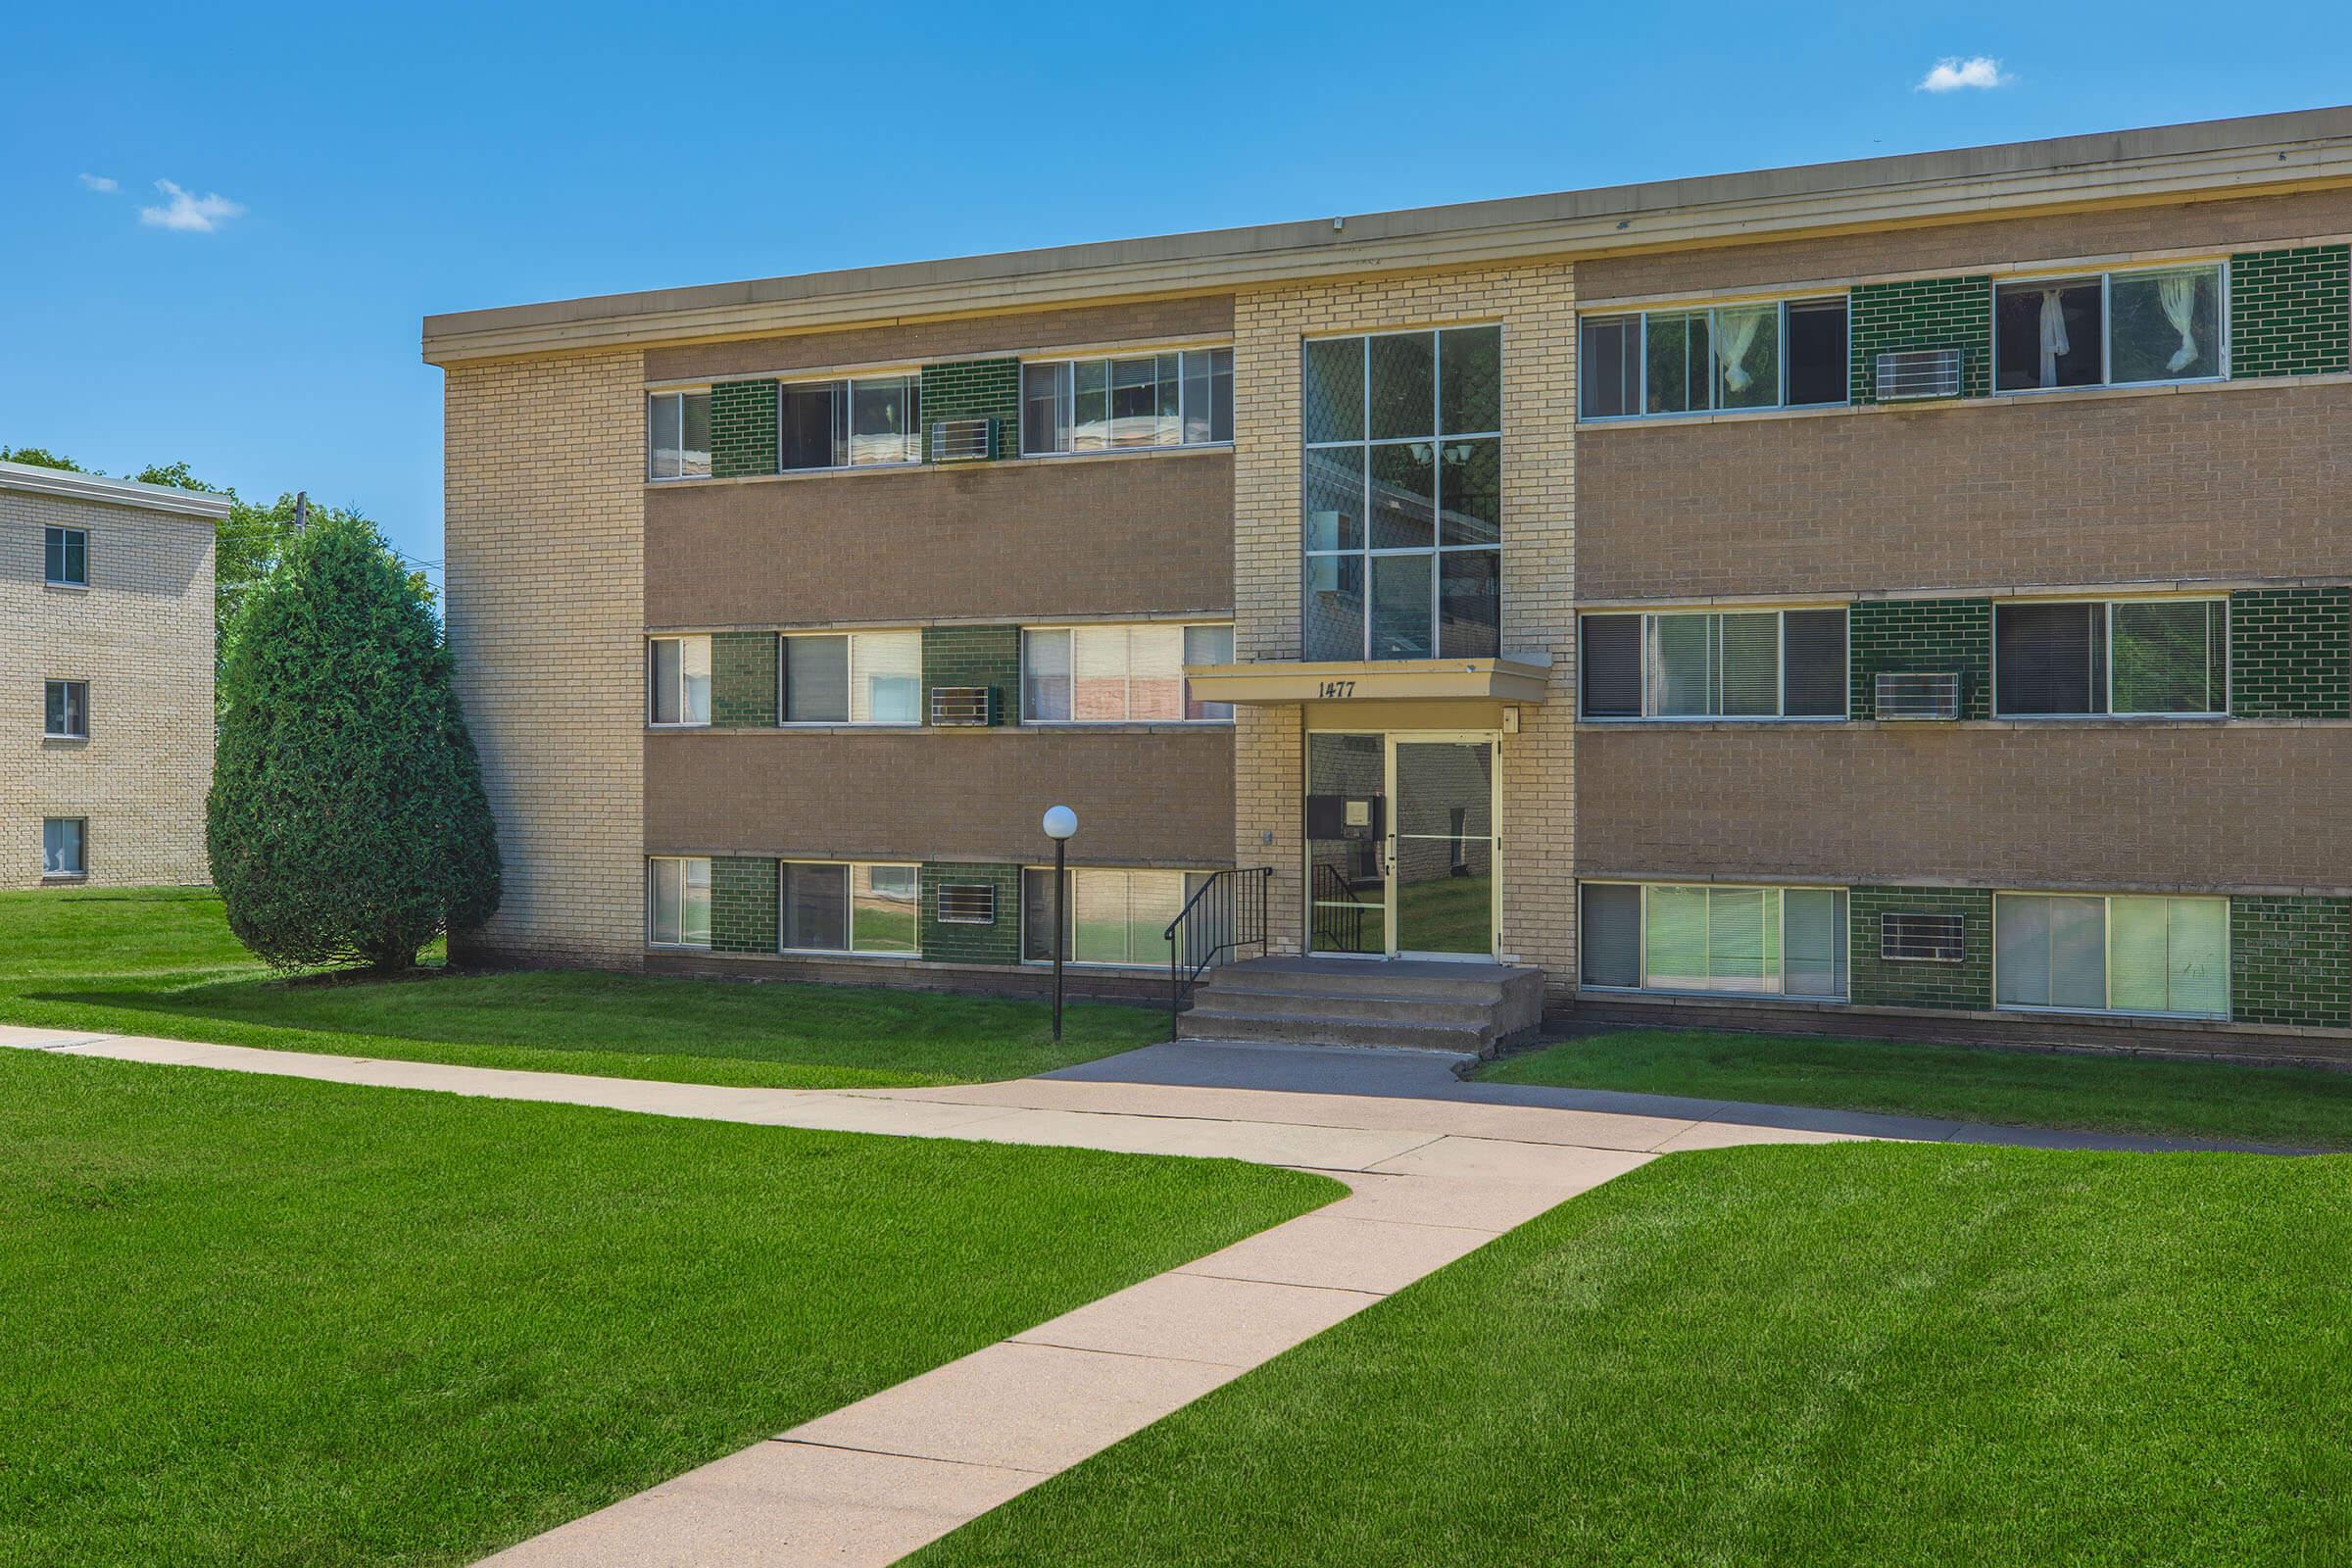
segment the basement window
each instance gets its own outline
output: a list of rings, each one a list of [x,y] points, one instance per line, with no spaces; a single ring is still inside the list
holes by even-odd
[[[46,818],[43,822],[43,875],[49,879],[86,876],[86,818]]]
[[[706,858],[658,857],[648,860],[648,943],[652,946],[708,949],[710,944],[710,860]]]
[[[1994,898],[1995,1003],[2000,1007],[2227,1018],[2230,1008],[2230,902],[2226,897],[2159,897],[2000,894]]]
[[[1581,983],[1585,988],[1788,996],[1839,1000],[1847,993],[1847,901],[1843,889],[1595,882],[1581,884]]]
[[[851,863],[786,861],[780,868],[781,948],[788,952],[851,953],[906,956],[918,953],[919,868],[913,864]]]
[[[2225,373],[2225,268],[2215,264],[2001,283],[1994,296],[1995,388],[2004,392],[2219,378]]]
[[[1069,869],[1063,951],[1065,962],[1167,967],[1171,951],[1165,933],[1205,880],[1207,873],[1089,867]],[[1053,958],[1054,871],[1048,866],[1023,870],[1023,960],[1051,962]]]
[[[1996,604],[1995,609],[1994,711],[1998,716],[2224,716],[2229,703],[2228,602],[2212,599]]]

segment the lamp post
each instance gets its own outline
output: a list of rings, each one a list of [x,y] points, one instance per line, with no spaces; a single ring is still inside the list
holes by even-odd
[[[1063,806],[1055,806],[1045,811],[1042,824],[1044,832],[1054,840],[1055,848],[1054,912],[1054,933],[1053,954],[1054,975],[1053,1039],[1057,1045],[1062,1037],[1064,949],[1070,932],[1065,915],[1066,880],[1066,845],[1079,827],[1075,811]]]

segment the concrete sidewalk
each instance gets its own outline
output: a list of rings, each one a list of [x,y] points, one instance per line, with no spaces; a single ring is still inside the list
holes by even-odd
[[[1562,1201],[1670,1151],[1757,1142],[1836,1142],[1851,1134],[1716,1119],[1416,1098],[1099,1081],[1070,1075],[957,1088],[873,1091],[760,1090],[458,1066],[0,1026],[3,1048],[781,1126],[1240,1159],[1325,1172],[1348,1184],[1350,1196],[525,1542],[488,1560],[509,1568],[888,1564]]]

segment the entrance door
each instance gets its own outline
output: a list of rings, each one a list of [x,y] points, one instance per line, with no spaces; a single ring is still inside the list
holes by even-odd
[[[1390,904],[1394,953],[1417,956],[1491,958],[1494,953],[1495,841],[1494,812],[1496,747],[1492,737],[1435,739],[1392,736],[1390,742],[1394,827],[1390,850]]]
[[[1309,952],[1376,956],[1490,958],[1495,951],[1496,836],[1494,827],[1496,741],[1491,734],[1443,735],[1312,733],[1307,737],[1306,799]]]

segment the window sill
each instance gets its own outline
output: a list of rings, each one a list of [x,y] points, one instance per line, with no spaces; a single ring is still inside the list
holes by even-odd
[[[1754,411],[1723,411],[1707,414],[1619,416],[1576,418],[1575,427],[1580,433],[1680,428],[1705,424],[1875,416],[1905,416],[1973,409],[2015,408],[2052,397],[2068,402],[2191,395],[2241,390],[2293,388],[2352,384],[2352,372],[2335,371],[2302,375],[2207,378],[2197,380],[1996,392],[1984,395]]]
[[[86,593],[90,591],[90,585],[86,582],[71,582],[51,580],[45,580],[43,584],[44,588],[70,593]]]
[[[44,873],[40,879],[41,885],[73,885],[86,883],[88,879],[88,872]]]
[[[649,733],[665,733],[683,731],[697,731],[714,727],[709,720],[704,721],[671,723],[658,722],[649,722],[643,726]]]
[[[2226,1025],[2234,1021],[2227,1014],[2193,1014],[2104,1008],[2084,1008],[2006,1004],[1995,1004],[1993,1011],[2000,1015],[2097,1020],[2114,1020],[2120,1022],[2154,1022],[2172,1025]]]
[[[2024,398],[2033,399],[2054,396],[2153,392],[2163,392],[2191,387],[2226,384],[2231,379],[2227,374],[2219,375],[2161,379],[2131,383],[2112,382],[2066,386],[1993,388],[1988,397],[1994,399]]]
[[[830,479],[854,475],[992,470],[1012,467],[1209,455],[1231,456],[1235,450],[1232,442],[1110,451],[1035,455],[947,463],[922,463],[855,466],[847,467],[788,470],[772,473],[659,479],[649,478],[642,481],[644,490],[651,491],[686,486],[730,486]]]
[[[44,749],[78,749],[87,745],[89,741],[88,735],[51,734],[44,733],[40,740]]]
[[[1849,999],[1843,996],[1812,996],[1787,993],[1738,990],[1693,990],[1641,987],[1608,986],[1580,982],[1578,990],[1582,993],[1618,997],[1644,998],[1685,1002],[1758,1002],[1825,1005],[1843,1005]]]

